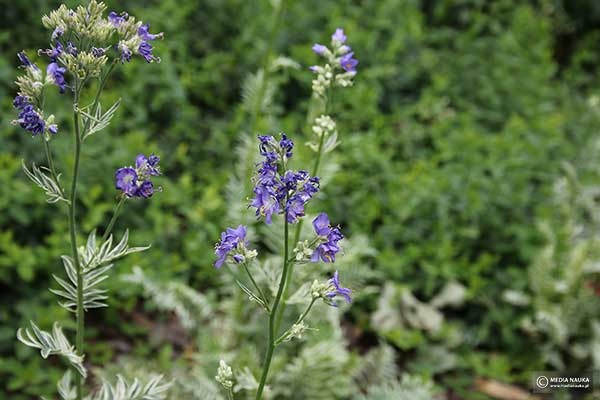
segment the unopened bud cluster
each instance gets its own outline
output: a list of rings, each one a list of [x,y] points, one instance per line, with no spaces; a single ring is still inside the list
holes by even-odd
[[[314,243],[312,247],[308,240],[303,240],[305,241],[298,242],[297,246],[293,250],[295,260],[300,263],[304,263],[309,262],[314,251]]]
[[[330,116],[326,115],[322,115],[314,120],[315,122],[312,128],[313,132],[319,137],[328,135],[336,131],[336,124],[334,120]]]
[[[220,360],[219,366],[217,371],[217,375],[215,377],[216,381],[221,384],[224,388],[230,390],[233,386],[233,373],[232,369],[224,360]]]

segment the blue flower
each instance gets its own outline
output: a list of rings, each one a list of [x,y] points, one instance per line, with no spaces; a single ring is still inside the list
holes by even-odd
[[[56,46],[46,50],[40,51],[40,54],[45,54],[50,58],[50,62],[47,68],[46,73],[50,78],[59,88],[61,94],[65,92],[66,88],[66,81],[64,75],[66,73],[66,69],[64,67],[60,67],[58,63],[58,58],[63,52],[63,46],[57,39]],[[73,44],[70,41],[67,48],[67,53],[75,55],[77,50]]]
[[[17,95],[13,101],[13,106],[18,109],[23,109],[25,105],[29,104],[29,98],[26,96]]]
[[[218,257],[214,264],[215,268],[220,268],[226,260],[227,256],[234,250],[237,249],[240,244],[244,246],[248,244],[245,239],[247,231],[245,226],[240,225],[235,229],[231,228],[227,228],[226,231],[221,233],[221,240],[215,246],[215,253]],[[244,261],[244,256],[237,254],[232,257],[236,263],[240,263]]]
[[[356,71],[356,67],[358,64],[358,60],[353,58],[354,53],[353,52],[349,52],[341,57],[340,60],[340,64],[343,69],[348,72],[354,72]]]
[[[55,28],[51,36],[51,40],[55,40],[59,37],[61,37],[64,33],[64,29],[61,27],[59,26]]]
[[[318,262],[320,259],[326,263],[335,262],[335,255],[341,250],[337,243],[344,237],[338,227],[331,227],[327,214],[322,213],[313,220],[313,226],[317,235],[323,239],[323,240],[312,253],[311,260],[313,262]]]
[[[318,190],[319,177],[308,178],[309,175],[307,171],[302,170],[295,173],[288,171],[284,178],[284,182],[286,181],[286,177],[291,176],[292,178],[287,178],[289,191],[296,191],[287,201],[285,207],[286,219],[289,223],[294,223],[298,222],[299,218],[305,216],[305,211],[304,206],[313,196]]]
[[[43,54],[47,55],[50,59],[51,62],[56,62],[57,58],[63,53],[63,47],[60,41],[56,40],[55,42],[56,46],[52,46],[52,48],[51,49],[41,50],[37,53],[39,54]]]
[[[333,277],[328,282],[333,286],[334,290],[333,292],[330,292],[326,295],[331,299],[332,299],[339,295],[345,298],[346,302],[350,304],[352,301],[351,296],[352,290],[348,288],[341,287],[339,281],[339,275],[337,270],[336,270]],[[332,303],[333,306],[338,307],[334,300]]]
[[[154,191],[154,187],[152,181],[148,180],[144,180],[137,190],[136,194],[138,197],[149,198],[153,195]]]
[[[143,154],[139,154],[136,158],[136,169],[140,175],[157,176],[161,175],[160,174],[160,169],[158,165],[160,158],[152,153],[148,158]]]
[[[344,33],[343,29],[339,28],[337,28],[335,32],[332,36],[332,40],[339,42],[341,44],[346,42],[347,38]]]
[[[131,51],[124,43],[119,43],[118,48],[121,52],[121,61],[124,65],[125,62],[130,62],[132,56],[132,52]]]
[[[147,41],[143,41],[138,48],[139,53],[143,56],[148,63],[152,62],[153,61],[158,60],[152,53],[153,48]]]
[[[111,24],[116,27],[118,27],[129,17],[127,13],[125,12],[121,13],[121,15],[116,14],[116,12],[112,11],[108,14],[108,19]]]
[[[260,185],[254,188],[255,197],[249,205],[256,208],[256,217],[265,217],[265,221],[268,225],[272,223],[272,215],[280,211],[280,205],[278,200],[272,190],[268,186],[264,185]]]
[[[115,174],[116,184],[116,189],[120,190],[129,197],[134,197],[138,189],[137,180],[137,174],[135,169],[131,167],[124,167],[118,169]]]
[[[163,33],[153,34],[149,33],[149,24],[143,24],[138,29],[138,36],[141,36],[142,41],[138,48],[138,52],[143,56],[148,63],[155,61],[160,61],[160,59],[152,54],[153,46],[147,42],[163,37]]]
[[[64,75],[66,71],[65,67],[60,67],[57,62],[53,62],[48,65],[47,70],[47,74],[51,79],[59,88],[61,94],[65,92],[66,88],[66,81]]]
[[[313,221],[313,226],[317,235],[322,236],[327,236],[331,230],[329,218],[328,218],[327,214],[323,213],[320,213]]]
[[[115,174],[115,187],[128,197],[135,197],[148,198],[152,196],[155,189],[150,177],[160,175],[160,169],[158,165],[160,158],[153,154],[148,157],[140,153],[136,158],[136,168],[130,167],[119,168]]]
[[[161,32],[157,34],[153,34],[149,33],[149,24],[142,24],[138,29],[138,35],[145,41],[150,41],[161,38],[163,37],[163,33]]]
[[[21,52],[17,53],[19,60],[22,64],[22,66],[26,68],[31,67],[35,69],[35,70],[39,70],[39,68],[33,63],[30,60],[27,56],[22,50]]]
[[[317,54],[318,55],[322,55],[327,51],[327,47],[323,45],[316,43],[315,43],[312,48],[313,52]]]
[[[13,102],[13,106],[20,111],[18,115],[18,119],[15,122],[28,131],[34,136],[44,133],[46,126],[45,122],[40,114],[35,110],[34,106],[30,103],[30,99],[26,96],[17,95]],[[50,133],[56,133],[57,131],[56,125],[51,125]]]
[[[285,154],[288,159],[292,157],[292,150],[294,146],[294,144],[292,140],[288,139],[285,133],[282,133],[281,138],[279,143],[280,147]]]

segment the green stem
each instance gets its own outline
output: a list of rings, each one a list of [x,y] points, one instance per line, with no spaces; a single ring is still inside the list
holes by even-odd
[[[294,325],[300,324],[305,318],[308,314],[312,308],[317,299],[313,298],[307,308],[300,316],[297,320]],[[275,344],[276,346],[280,344],[287,336],[289,331],[289,328],[280,338],[276,340]]]
[[[114,60],[110,65],[106,73],[101,77],[98,89],[97,91],[89,113],[91,115],[95,115],[96,110],[100,99],[100,96],[107,81],[109,76],[113,70],[118,60]],[[92,119],[88,118],[84,126],[83,131],[85,135],[85,133],[89,127]]]
[[[101,239],[101,244],[105,242],[108,238],[120,213],[122,207],[125,202],[127,197],[123,195],[115,207],[112,218],[111,219]]]
[[[74,87],[74,102],[73,106],[74,134],[75,146],[73,176],[72,177],[69,210],[69,226],[72,256],[75,265],[77,276],[77,297],[76,320],[77,325],[76,334],[76,350],[79,355],[84,355],[84,319],[83,296],[83,282],[82,269],[79,260],[77,245],[76,232],[75,212],[76,204],[77,183],[79,172],[81,148],[81,138],[79,122],[79,105],[80,89],[76,80]],[[77,400],[83,400],[83,390],[82,379],[79,373],[76,373],[76,378]]]
[[[82,132],[85,133],[89,127],[90,119],[87,120],[82,131],[80,128],[79,107],[80,95],[83,84],[76,80],[74,81],[74,100],[73,109],[74,131],[75,147],[73,175],[71,186],[69,210],[69,225],[70,237],[73,261],[75,265],[77,276],[77,297],[76,320],[77,327],[76,332],[76,350],[79,355],[84,355],[84,338],[85,320],[83,300],[83,273],[78,254],[76,234],[77,234],[75,217],[76,205],[77,182],[79,174],[82,139]],[[99,101],[100,95],[107,79],[115,64],[113,63],[101,80],[92,108],[94,113]],[[83,383],[82,378],[79,373],[76,373],[76,382],[77,400],[83,400]]]
[[[262,374],[255,400],[261,400],[262,395],[267,378],[275,346],[275,337],[276,333],[275,328],[275,315],[276,317],[278,307],[280,303],[289,266],[288,259],[288,252],[289,248],[288,244],[289,238],[289,225],[286,218],[285,220],[284,229],[284,264],[277,294],[272,307],[272,311],[269,316],[269,338],[267,350],[265,357]]]
[[[126,196],[122,196],[120,200],[115,207],[114,212],[113,210],[113,215],[99,243],[99,247],[105,242],[110,234],[115,223],[120,213],[122,206],[126,200]],[[83,270],[86,270],[93,263],[99,253],[95,251],[91,259],[83,266]]]

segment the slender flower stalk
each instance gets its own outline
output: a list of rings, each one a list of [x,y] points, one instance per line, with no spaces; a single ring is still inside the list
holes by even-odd
[[[270,306],[263,292],[253,277],[246,261],[247,252],[246,229],[242,224],[236,229],[228,228],[221,236],[221,241],[216,245],[215,252],[218,258],[214,266],[219,268],[226,262],[233,265],[242,265],[257,293],[237,282],[250,299],[260,304],[268,314],[268,337],[260,379],[254,400],[261,400],[265,389],[275,348],[279,345],[294,338],[300,339],[308,328],[304,321],[318,299],[329,305],[337,307],[335,297],[339,295],[351,302],[351,290],[340,285],[338,272],[327,282],[314,281],[311,290],[312,297],[306,309],[283,334],[279,335],[295,264],[314,262],[334,263],[340,248],[338,242],[343,239],[340,229],[331,225],[328,216],[323,213],[313,220],[315,238],[300,242],[306,204],[319,190],[320,180],[317,176],[323,155],[337,146],[335,123],[327,114],[333,88],[351,86],[358,62],[349,46],[345,44],[347,38],[341,28],[332,35],[331,48],[320,44],[314,44],[313,51],[327,60],[325,66],[314,66],[309,69],[318,75],[313,81],[313,96],[324,103],[324,114],[315,119],[313,130],[318,136],[318,144],[307,143],[317,153],[311,172],[288,170],[288,161],[292,158],[294,143],[283,133],[279,142],[272,136],[258,136],[260,154],[265,159],[258,164],[256,173],[252,180],[254,184],[254,195],[249,206],[255,208],[257,218],[270,225],[274,217],[282,213],[284,220],[282,270],[275,297]],[[294,256],[290,255],[290,224],[296,224]],[[233,380],[222,381],[223,370],[220,366],[217,379],[229,393]],[[260,108],[255,108],[254,119]],[[257,257],[254,250],[251,258]]]
[[[258,136],[260,154],[265,158],[258,164],[256,173],[253,178],[255,198],[251,199],[250,206],[256,209],[256,217],[268,224],[273,223],[273,219],[281,215],[283,219],[283,229],[282,270],[275,296],[270,304],[253,275],[249,262],[257,256],[257,251],[249,249],[245,226],[240,225],[236,228],[227,228],[221,235],[221,240],[215,245],[215,268],[220,269],[226,263],[234,267],[242,266],[249,278],[255,292],[238,282],[242,290],[254,301],[260,304],[266,312],[268,318],[266,347],[262,367],[262,372],[255,396],[256,400],[262,398],[268,379],[275,348],[284,341],[300,338],[307,327],[304,322],[316,300],[321,299],[327,304],[335,306],[331,293],[338,293],[339,279],[336,272],[335,279],[317,286],[309,306],[283,335],[279,335],[277,324],[278,311],[283,307],[285,285],[292,267],[295,263],[322,262],[330,263],[335,261],[335,256],[340,250],[338,243],[343,237],[339,228],[331,226],[329,219],[323,212],[313,222],[315,237],[306,241],[302,249],[296,248],[293,257],[290,248],[290,225],[300,224],[305,215],[305,206],[319,190],[320,179],[304,170],[295,171],[288,168],[289,161],[293,155],[294,142],[283,132],[278,141],[272,136]],[[222,380],[224,371],[220,366],[217,379],[228,391],[230,380]]]
[[[269,333],[267,349],[264,360],[262,373],[258,389],[256,395],[256,400],[260,400],[266,383],[276,342],[275,320],[282,296],[284,285],[287,276],[289,264],[288,259],[289,224],[286,218],[284,225],[284,261],[282,274],[277,294],[273,303],[269,317]]]
[[[345,44],[347,38],[342,29],[338,28],[332,36],[332,51],[326,46],[319,44],[313,45],[313,52],[318,55],[327,59],[328,63],[323,67],[314,66],[309,68],[319,76],[313,82],[314,98],[318,100],[324,100],[323,115],[327,117],[331,123],[335,124],[328,115],[332,112],[333,97],[335,87],[346,87],[352,85],[352,79],[356,74],[356,68],[358,61],[352,57],[354,54],[349,46]],[[286,279],[283,297],[283,303],[278,312],[276,319],[276,330],[279,330],[286,308],[286,302],[289,296],[289,291],[294,273],[294,265],[292,265]],[[325,149],[325,145],[326,133],[319,129],[318,145],[316,147],[316,153],[312,170],[311,175],[318,176],[321,162]],[[293,243],[299,243],[303,221],[302,219],[296,227]]]
[[[74,163],[69,202],[69,229],[72,257],[75,265],[77,276],[77,295],[76,318],[76,350],[79,355],[84,355],[84,327],[83,284],[83,276],[78,254],[76,222],[75,220],[76,212],[77,182],[78,183],[79,170],[81,150],[81,137],[79,123],[79,112],[78,114],[80,89],[78,79],[74,81],[73,98],[73,103],[74,141],[75,145],[74,156]],[[82,377],[78,374],[76,375],[77,400],[83,399],[83,390]]]

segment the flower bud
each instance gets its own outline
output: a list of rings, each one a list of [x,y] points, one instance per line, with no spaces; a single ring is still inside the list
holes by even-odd
[[[233,374],[232,369],[224,360],[220,360],[219,366],[217,371],[217,375],[215,377],[216,381],[221,384],[225,388],[230,390],[233,386]]]

